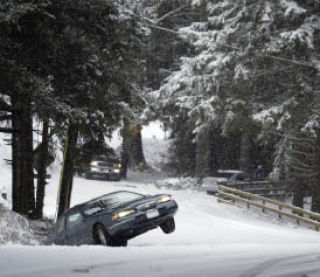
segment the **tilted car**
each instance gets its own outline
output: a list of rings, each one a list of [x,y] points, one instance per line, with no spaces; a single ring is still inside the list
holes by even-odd
[[[69,245],[98,244],[110,246],[126,246],[128,240],[155,228],[160,227],[164,233],[168,234],[174,232],[175,226],[174,215],[178,208],[176,201],[169,195],[160,194],[156,195],[146,195],[125,191],[117,191],[94,199],[74,207],[66,211],[63,215],[58,218],[55,228],[55,233],[48,242],[60,245]]]
[[[230,185],[239,184],[243,182],[248,182],[252,181],[252,177],[247,173],[243,171],[239,170],[218,170],[217,174],[215,176],[209,177],[204,178],[202,184],[202,189],[208,193],[209,194],[216,194],[218,191],[218,185]]]

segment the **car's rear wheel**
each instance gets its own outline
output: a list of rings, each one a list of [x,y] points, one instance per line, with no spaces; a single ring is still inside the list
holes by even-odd
[[[168,219],[164,222],[165,223],[160,224],[160,227],[165,234],[167,234],[171,233],[175,231],[175,222],[174,218],[170,218]]]
[[[114,238],[110,237],[102,224],[98,224],[94,229],[94,239],[95,243],[99,245],[110,246],[118,247],[123,246],[127,246],[127,240],[123,238]]]
[[[95,226],[94,233],[94,239],[96,244],[107,246],[110,246],[110,240],[105,229],[103,225],[99,224]]]

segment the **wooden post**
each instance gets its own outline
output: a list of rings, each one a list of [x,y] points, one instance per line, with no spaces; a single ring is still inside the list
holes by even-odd
[[[281,212],[282,208],[280,204],[279,206],[279,211],[278,216],[280,220],[281,218]]]
[[[264,207],[266,203],[264,199],[262,202]],[[265,213],[265,209],[263,208],[262,207],[262,212]]]

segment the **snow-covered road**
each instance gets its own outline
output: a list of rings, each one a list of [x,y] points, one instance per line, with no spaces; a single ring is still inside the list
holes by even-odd
[[[0,276],[181,276],[312,276],[320,276],[320,233],[308,229],[280,223],[267,217],[261,218],[244,210],[223,204],[217,203],[216,198],[197,191],[160,189],[151,184],[153,176],[134,174],[129,176],[129,180],[120,182],[88,181],[81,178],[75,178],[72,200],[73,205],[103,194],[120,189],[124,189],[144,193],[171,193],[178,203],[179,208],[176,218],[176,230],[173,234],[167,235],[163,234],[160,229],[154,230],[129,241],[128,248],[108,248],[97,246],[67,247],[49,246],[27,246],[9,245],[0,247]],[[58,179],[56,176],[50,183],[46,200],[45,214],[52,217],[55,212],[55,203]]]

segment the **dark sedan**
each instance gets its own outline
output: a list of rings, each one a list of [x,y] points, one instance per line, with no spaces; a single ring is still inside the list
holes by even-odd
[[[58,218],[55,229],[55,233],[49,242],[60,245],[98,244],[112,246],[126,246],[129,239],[146,232],[159,226],[165,234],[172,233],[175,229],[174,215],[178,207],[176,201],[172,199],[170,195],[158,194],[160,195],[146,195],[125,191],[118,191],[113,193],[107,194],[71,208]]]

